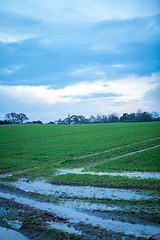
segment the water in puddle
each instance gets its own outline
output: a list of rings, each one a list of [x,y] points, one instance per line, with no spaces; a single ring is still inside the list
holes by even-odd
[[[33,207],[38,209],[47,211],[55,215],[64,219],[68,219],[69,220],[71,224],[82,222],[86,224],[91,224],[94,226],[98,226],[109,231],[119,232],[123,232],[127,235],[134,235],[137,237],[141,236],[144,237],[148,237],[154,235],[158,235],[160,238],[160,227],[154,226],[152,225],[134,224],[129,223],[125,222],[116,221],[103,219],[99,217],[88,215],[88,214],[77,211],[75,209],[67,207],[59,206],[52,203],[41,202],[30,199],[25,197],[21,197],[13,194],[2,192],[1,191],[0,196],[9,199],[14,198],[14,201],[20,203]]]
[[[134,199],[139,200],[144,198],[147,199],[155,197],[153,198],[160,198],[160,196],[151,196],[150,192],[136,192],[131,190],[121,189],[116,189],[104,188],[85,186],[80,186],[74,187],[76,186],[62,185],[55,185],[41,181],[26,182],[25,180],[20,180],[16,182],[13,182],[12,185],[16,187],[27,192],[34,192],[42,194],[50,195],[50,194],[58,196],[74,196],[94,198],[101,198],[99,199],[105,198],[122,199],[127,200]]]
[[[143,178],[141,179],[155,178],[160,179],[160,173],[143,172],[112,172],[114,173],[108,172],[94,172],[86,171],[88,172],[83,171],[83,168],[79,168],[81,169],[60,169],[58,173],[57,174],[57,175],[70,174],[68,173],[73,174],[84,174],[97,175],[104,176],[102,175],[118,176],[126,176],[131,178],[136,177]]]
[[[11,229],[3,228],[5,227],[0,227],[0,239],[3,240],[28,240],[30,239],[26,237],[18,232],[15,231]]]
[[[67,224],[63,223],[52,222],[48,222],[49,226],[49,228],[51,228],[61,230],[70,234],[74,234],[72,233],[79,235],[83,234],[82,233],[81,231],[76,230],[72,227],[70,225],[70,228]]]
[[[65,207],[69,208],[73,208],[77,210],[88,210],[105,211],[117,211],[115,210],[119,211],[123,209],[122,208],[115,206],[106,206],[105,204],[101,203],[96,203],[88,202],[80,200],[66,200],[68,201],[64,200],[66,201],[61,201],[60,204]]]

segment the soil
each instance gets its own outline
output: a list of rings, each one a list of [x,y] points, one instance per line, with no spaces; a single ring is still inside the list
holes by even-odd
[[[97,239],[118,239],[145,239],[147,238],[141,237],[136,237],[132,235],[127,235],[123,232],[118,233],[104,229],[99,226],[95,226],[91,224],[87,224],[81,221],[74,223],[69,221],[70,219],[63,218],[58,216],[52,212],[46,211],[31,207],[25,204],[14,202],[14,195],[28,198],[37,201],[37,197],[33,196],[29,193],[11,186],[6,186],[0,183],[0,191],[9,193],[13,194],[13,199],[8,199],[0,197],[1,214],[0,223],[1,226],[7,227],[15,229],[14,224],[8,224],[12,221],[13,223],[18,221],[20,226],[15,230],[26,236],[30,239],[39,240],[49,240],[53,239],[57,240],[64,239],[82,239],[86,240]],[[82,212],[86,212],[89,216],[97,216],[103,219],[109,219],[133,223],[138,224],[143,222],[143,224],[151,224],[150,220],[143,219],[143,217],[140,218],[136,216],[129,216],[129,214],[124,214],[120,215],[120,212],[116,211],[98,211],[92,210],[86,209],[88,210],[82,210]],[[73,234],[64,233],[63,231],[55,229],[49,229],[49,225],[52,223],[66,224],[69,228],[73,228],[80,233],[79,235]],[[154,236],[149,236],[147,239],[158,239],[158,237]],[[46,201],[45,196],[44,198],[38,199],[38,201],[42,202]],[[154,225],[157,226],[156,221],[155,221]],[[153,224],[153,219],[151,219],[151,220]]]

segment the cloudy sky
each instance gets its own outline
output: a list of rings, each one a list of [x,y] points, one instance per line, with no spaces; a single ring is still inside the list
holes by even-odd
[[[81,114],[87,117],[91,115],[103,114],[107,114],[115,112],[120,115],[124,112],[136,112],[139,108],[143,111],[156,111],[160,112],[160,0],[82,0],[78,1],[72,0],[1,0],[0,11],[0,119],[4,118],[5,114],[11,112],[24,113],[28,116],[30,120],[41,120],[46,122],[60,118],[65,118],[69,114]]]

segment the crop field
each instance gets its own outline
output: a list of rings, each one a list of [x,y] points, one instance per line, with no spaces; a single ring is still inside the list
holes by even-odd
[[[4,125],[0,127],[0,200],[1,204],[0,213],[0,226],[13,229],[25,235],[30,239],[151,239],[160,239],[160,147],[160,122],[147,122],[145,123],[125,123],[64,125],[40,124]]]

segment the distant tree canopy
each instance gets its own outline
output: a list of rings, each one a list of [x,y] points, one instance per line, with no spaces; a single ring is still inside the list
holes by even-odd
[[[98,123],[106,123],[125,122],[145,122],[156,121],[160,121],[160,115],[159,113],[154,111],[154,112],[151,113],[147,112],[143,112],[140,110],[138,110],[137,113],[133,113],[135,112],[129,114],[127,113],[122,113],[124,114],[120,117],[119,118],[118,114],[114,113],[107,115],[100,115],[100,114],[95,117],[96,116],[91,116],[88,118],[82,115],[71,115],[73,116],[68,115],[68,117],[63,120],[62,119],[58,119],[58,120],[54,122],[52,121],[47,124],[79,124]],[[28,122],[28,117],[23,113],[18,113],[20,114],[14,113],[8,113],[7,115],[6,113],[4,120],[0,120],[0,124],[20,124],[24,123],[33,124],[43,124],[43,122],[39,120],[37,121]]]
[[[4,120],[12,124],[17,124],[21,123],[21,124],[29,119],[28,118],[24,113],[19,113],[19,114],[12,112],[13,113],[9,113],[5,115],[5,119]]]
[[[83,117],[85,116],[79,115],[75,115],[69,116],[63,120],[61,119],[59,119],[55,122],[58,124],[77,124],[96,123],[106,123],[125,122],[143,122],[156,121],[160,121],[160,117],[159,113],[155,112],[150,113],[148,112],[143,112],[139,110],[138,109],[137,113],[133,113],[127,114],[129,113],[123,113],[123,115],[119,118],[118,114],[114,113],[107,115],[103,115],[91,116],[88,118]]]

